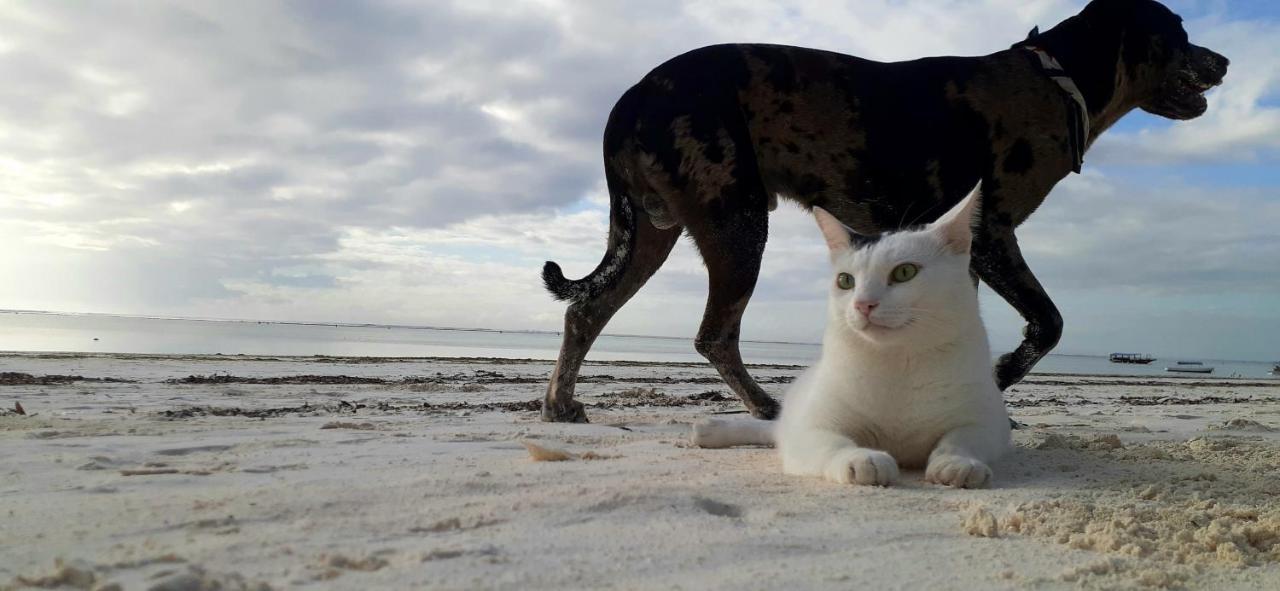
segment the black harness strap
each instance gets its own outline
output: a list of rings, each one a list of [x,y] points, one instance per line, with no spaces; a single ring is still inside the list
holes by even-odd
[[[1073,154],[1073,172],[1080,173],[1089,132],[1089,114],[1084,97],[1074,82],[1066,73],[1058,61],[1043,49],[1035,46],[1024,46],[1024,48],[1032,52],[1039,58],[1038,62],[1045,74],[1052,80],[1059,85],[1072,108],[1068,109],[1068,118],[1067,125],[1069,146]]]

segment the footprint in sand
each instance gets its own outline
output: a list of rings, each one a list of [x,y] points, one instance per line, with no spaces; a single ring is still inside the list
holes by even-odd
[[[231,449],[235,446],[229,445],[207,445],[205,446],[200,446],[177,448],[164,449],[155,451],[155,455],[170,456],[182,456],[196,453],[225,451]]]
[[[300,470],[308,468],[307,464],[287,464],[285,465],[274,465],[254,466],[242,468],[239,471],[246,473],[268,474],[281,471]]]
[[[457,558],[464,556],[495,556],[499,554],[499,549],[492,545],[487,544],[473,548],[439,548],[423,554],[421,560],[424,562]]]
[[[698,508],[712,515],[721,517],[738,518],[742,516],[743,512],[740,507],[732,504],[726,503],[703,497],[693,497],[694,505]]]
[[[637,496],[617,494],[607,499],[595,503],[582,509],[586,513],[605,513],[610,512],[634,505],[646,505],[656,503],[666,505],[671,502],[667,498],[644,495]],[[743,517],[744,511],[739,506],[700,496],[693,496],[688,499],[695,509],[717,517],[738,518]],[[572,521],[577,522],[588,520],[580,517]]]

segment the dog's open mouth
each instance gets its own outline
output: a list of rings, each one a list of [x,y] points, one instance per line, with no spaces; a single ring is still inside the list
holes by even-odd
[[[1184,65],[1165,81],[1152,102],[1143,106],[1144,110],[1163,117],[1179,120],[1191,119],[1202,115],[1207,108],[1207,101],[1203,94],[1210,89],[1222,83],[1229,62],[1226,58],[1207,49],[1193,46],[1192,52]]]
[[[1154,102],[1147,106],[1146,110],[1167,118],[1179,120],[1191,119],[1201,115],[1207,110],[1207,101],[1203,93],[1221,83],[1221,79],[1210,82],[1201,77],[1199,73],[1189,70],[1183,70],[1178,72],[1165,83]]]

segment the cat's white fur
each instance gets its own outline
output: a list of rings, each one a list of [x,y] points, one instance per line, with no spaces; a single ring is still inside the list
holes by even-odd
[[[976,188],[967,198],[934,223],[920,230],[889,233],[868,246],[854,248],[846,228],[827,212],[813,209],[830,250],[833,269],[827,323],[820,359],[790,386],[778,422],[709,420],[694,426],[694,444],[704,447],[776,443],[786,473],[822,477],[842,483],[889,485],[898,478],[899,468],[925,468],[926,481],[960,487],[984,487],[993,477],[988,464],[1004,453],[1010,445],[1010,425],[1003,401],[993,377],[988,339],[979,314],[977,292],[969,274],[972,227],[980,207],[980,191]],[[891,282],[892,269],[905,262],[920,267],[915,277],[905,282]],[[839,289],[835,277],[842,272],[854,275],[854,289]]]

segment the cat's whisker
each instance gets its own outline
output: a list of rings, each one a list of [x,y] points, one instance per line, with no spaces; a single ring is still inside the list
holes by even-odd
[[[900,228],[904,227],[903,222],[905,222],[907,216],[910,210],[914,204],[914,202],[910,202],[904,210],[900,220],[899,219],[898,227]]]
[[[930,206],[925,208],[926,209],[919,214],[918,213],[917,217],[912,220],[910,224],[914,226],[917,222],[931,211],[933,207]],[[904,226],[899,226],[902,227]]]

